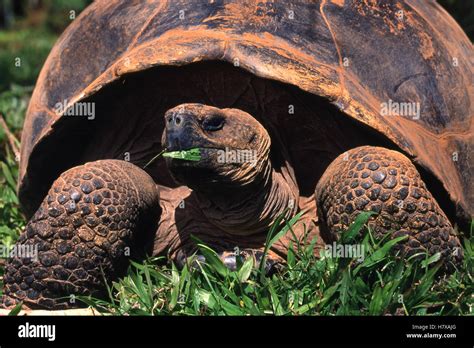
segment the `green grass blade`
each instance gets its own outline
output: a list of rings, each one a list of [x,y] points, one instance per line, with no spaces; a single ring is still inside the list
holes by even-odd
[[[253,258],[251,257],[249,257],[244,263],[238,272],[238,278],[240,283],[245,283],[248,279],[250,275],[253,268]]]
[[[341,243],[348,243],[354,240],[355,238],[359,233],[363,227],[367,222],[371,216],[375,214],[374,212],[363,212],[357,216],[355,220],[350,226],[347,231],[342,234],[341,239]]]
[[[172,284],[171,296],[169,306],[170,309],[173,309],[176,305],[178,300],[179,292],[179,283],[180,279],[179,272],[173,262],[172,264],[172,273],[171,286]]]
[[[301,217],[306,211],[301,211],[294,217],[288,221],[278,233],[275,233],[277,229],[280,225],[284,218],[284,213],[279,216],[273,224],[267,236],[267,237],[263,254],[259,269],[261,278],[259,279],[262,283],[265,276],[265,267],[268,251],[272,245],[288,232],[288,231]]]
[[[195,148],[187,150],[180,151],[164,152],[162,157],[166,157],[176,159],[191,161],[200,161],[201,159],[200,149],[198,148]]]
[[[16,184],[12,174],[9,167],[3,162],[0,162],[1,167],[2,169],[3,175],[5,178],[10,187],[14,190],[16,190]]]
[[[224,264],[216,252],[207,246],[199,243],[197,246],[204,257],[205,257],[206,261],[211,268],[221,275],[221,276],[226,277],[228,276],[229,270]]]
[[[373,266],[383,260],[387,255],[394,245],[398,243],[403,240],[408,238],[408,236],[402,236],[393,239],[385,243],[382,247],[378,249],[372,254],[367,258],[366,258],[362,264],[358,266],[354,272],[354,274],[357,274],[360,269],[363,268],[368,268]]]
[[[17,316],[20,312],[22,308],[23,303],[21,300],[8,314],[8,316]]]

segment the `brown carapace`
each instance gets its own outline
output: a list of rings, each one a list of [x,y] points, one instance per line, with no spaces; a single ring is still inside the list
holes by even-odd
[[[22,136],[19,189],[20,200],[30,220],[17,245],[36,246],[36,259],[11,258],[6,266],[4,305],[11,306],[21,299],[28,307],[61,308],[79,305],[68,300],[73,295],[99,295],[104,290],[103,275],[109,282],[122,274],[131,256],[167,254],[180,264],[196,250],[191,234],[215,248],[229,267],[235,266],[236,249],[259,262],[269,225],[281,214],[287,217],[306,210],[295,230],[298,239],[306,232],[318,238],[318,247],[335,240],[362,210],[375,212],[369,223],[377,235],[409,236],[399,247],[403,255],[424,251],[441,252],[446,265],[454,265],[462,259],[454,224],[466,229],[474,212],[473,161],[474,128],[473,123],[472,44],[454,20],[434,1],[417,0],[395,1],[217,1],[210,3],[179,0],[138,2],[113,0],[93,2],[64,32],[45,63],[29,105]],[[199,148],[202,159],[196,162],[159,158],[144,168],[148,161],[166,148],[172,151]],[[282,262],[292,236],[286,236],[271,248],[269,263]],[[245,151],[247,158],[242,159],[231,151]]]

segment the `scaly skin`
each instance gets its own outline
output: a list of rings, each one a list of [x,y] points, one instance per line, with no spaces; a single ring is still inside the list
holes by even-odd
[[[408,238],[401,246],[402,255],[410,256],[418,252],[428,252],[430,255],[440,251],[447,267],[450,262],[457,264],[461,261],[463,256],[459,241],[450,222],[422,180],[417,170],[407,157],[398,152],[378,147],[364,146],[349,151],[335,159],[325,172],[316,187],[316,198],[318,215],[322,223],[322,232],[326,238],[333,241],[338,239],[339,232],[346,229],[362,211],[372,211],[378,214],[369,223],[376,236],[381,237],[388,233],[392,233],[392,238],[408,234]]]
[[[77,306],[81,302],[70,303],[68,296],[89,295],[99,296],[104,289],[104,280],[110,281],[121,275],[128,265],[129,254],[127,248],[133,249],[133,244],[138,238],[143,245],[146,239],[144,222],[147,221],[146,216],[154,216],[156,220],[159,215],[158,191],[152,179],[141,169],[127,162],[114,160],[101,160],[70,169],[61,175],[53,184],[48,194],[20,237],[17,245],[25,245],[36,246],[38,251],[37,259],[14,257],[8,260],[4,279],[5,285],[3,301],[4,306],[9,307],[21,300],[30,308],[64,309]],[[153,223],[150,228],[154,232]]]

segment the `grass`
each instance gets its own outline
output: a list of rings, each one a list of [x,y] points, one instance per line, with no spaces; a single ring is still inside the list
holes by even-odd
[[[25,221],[24,217],[21,213],[18,198],[16,194],[16,179],[18,175],[18,169],[17,164],[10,151],[9,150],[5,161],[0,161],[0,245],[12,246],[25,226]]]
[[[221,262],[214,251],[205,245],[199,244],[200,253],[205,256],[206,262],[200,262],[196,259],[193,267],[187,266],[179,270],[171,263],[159,266],[160,258],[151,259],[142,264],[132,262],[127,276],[108,287],[109,298],[105,300],[86,298],[80,300],[102,312],[117,315],[473,315],[473,240],[464,239],[465,260],[463,267],[449,276],[444,276],[440,270],[439,256],[406,259],[398,258],[391,250],[399,240],[375,240],[369,230],[363,227],[369,216],[362,213],[343,237],[346,243],[353,243],[361,230],[366,231],[362,243],[368,253],[362,262],[354,258],[314,257],[315,239],[306,246],[296,245],[292,247],[287,259],[287,266],[271,277],[263,276],[262,269],[253,264],[252,260],[243,261],[237,271],[230,271]],[[297,223],[296,219],[284,225],[287,229],[292,224]],[[274,241],[283,233],[284,229],[275,236]]]

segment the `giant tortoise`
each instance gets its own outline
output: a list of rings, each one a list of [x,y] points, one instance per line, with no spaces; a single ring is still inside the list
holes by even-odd
[[[268,265],[283,263],[290,241],[317,238],[319,247],[337,241],[339,236],[362,211],[373,211],[369,224],[377,236],[407,236],[399,249],[400,255],[440,252],[445,264],[455,265],[463,259],[456,225],[465,229],[474,210],[472,167],[474,101],[472,73],[473,46],[458,25],[434,0],[382,1],[370,0],[294,1],[128,1],[95,1],[70,25],[53,48],[41,72],[28,109],[22,136],[19,196],[29,221],[17,244],[37,251],[34,257],[13,256],[6,265],[3,305],[9,307],[21,300],[29,308],[65,308],[73,305],[66,298],[71,295],[99,295],[104,289],[104,278],[109,281],[123,274],[130,258],[164,254],[181,265],[196,252],[196,239],[214,248],[228,267],[233,268],[240,254],[260,260],[267,232],[278,217],[289,218],[303,211],[293,234],[288,234],[271,247]]]

